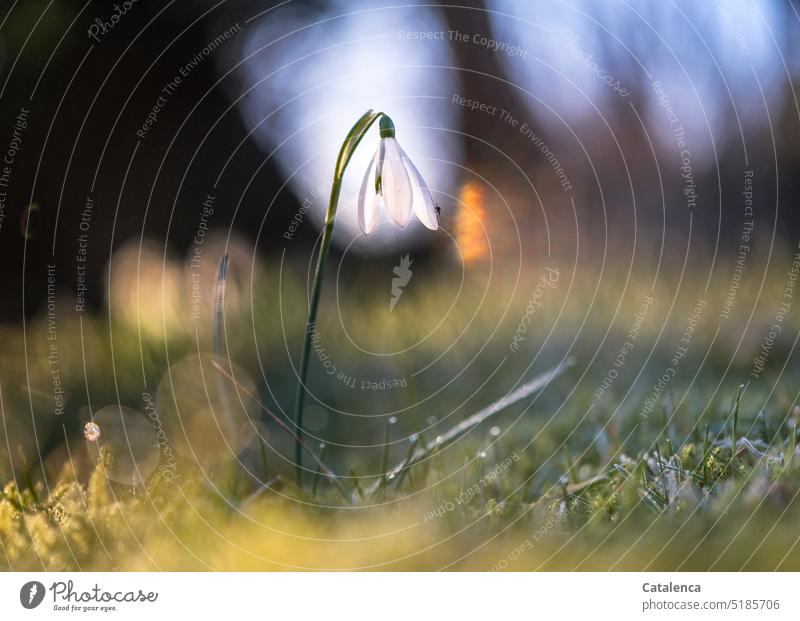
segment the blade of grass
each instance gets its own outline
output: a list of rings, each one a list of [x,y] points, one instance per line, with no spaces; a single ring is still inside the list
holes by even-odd
[[[312,497],[315,497],[316,495],[320,473],[320,469],[321,468],[317,467],[313,478],[312,485]],[[327,448],[327,443],[320,443],[320,452],[319,457],[320,461],[324,461]]]
[[[736,453],[739,410],[741,396],[744,388],[744,384],[739,384],[733,408],[732,442],[732,447],[733,457]]]
[[[382,456],[381,467],[381,475],[379,481],[380,487],[385,490],[385,484],[387,480],[386,476],[388,467],[389,443],[390,439],[390,427],[396,419],[393,415],[384,422],[384,432]]]
[[[540,375],[486,407],[457,424],[443,434],[439,435],[432,441],[421,445],[414,450],[411,455],[396,465],[389,471],[389,475],[396,475],[432,452],[435,448],[442,448],[490,418],[542,390],[567,369],[574,364],[574,359],[569,358],[552,369]],[[379,481],[367,490],[371,494],[379,487]]]
[[[21,447],[18,447],[18,452],[23,465],[23,480],[26,488],[31,494],[35,503],[39,504],[39,498],[32,480],[31,473],[31,468],[28,464],[26,457]]]
[[[657,438],[654,444],[656,455],[657,462],[659,469],[659,475],[661,480],[661,484],[667,499],[667,504],[669,501],[669,497],[665,475],[664,466],[664,461],[661,456],[658,444],[658,440]]]
[[[246,497],[242,501],[240,504],[244,507],[258,498],[263,494],[268,491],[275,489],[278,485],[282,484],[282,477],[278,475],[264,482],[261,486]]]
[[[219,262],[218,271],[214,292],[213,352],[215,356],[222,357],[222,328],[224,316],[224,297],[227,274],[228,255],[226,253]]]
[[[577,479],[574,462],[570,453],[569,448],[565,443],[564,457],[565,467],[566,470],[565,475],[570,483],[574,483]]]
[[[406,475],[406,473],[411,481],[410,466],[411,468],[411,459],[418,446],[424,443],[422,434],[418,434],[416,438],[410,443],[407,453],[402,463],[406,463],[408,465],[395,474],[395,469],[385,475],[388,480],[396,477],[396,486],[399,490]]]
[[[350,476],[357,493],[362,502],[364,501],[365,497],[364,491],[361,487],[359,482],[359,478],[356,474],[354,469],[350,467]]]
[[[731,456],[730,465],[732,469],[732,474],[735,480],[736,476],[735,462],[737,455],[737,437],[738,425],[739,409],[741,397],[744,388],[744,384],[739,384],[735,400],[735,404],[733,410],[733,417],[731,447]]]
[[[268,463],[266,451],[266,447],[263,438],[259,437],[259,441],[260,451],[262,466],[262,481],[266,482],[268,479]]]
[[[227,274],[228,256],[226,252],[221,259],[218,268],[218,272],[214,290],[213,313],[213,353],[216,360],[226,360],[222,353],[223,335],[225,294]],[[228,392],[222,378],[218,377],[217,382],[222,414],[222,418],[226,433],[231,437],[235,437],[236,430],[230,410],[230,402]]]
[[[580,482],[568,484],[565,489],[569,495],[576,495],[594,486],[599,483],[608,481],[609,476],[604,473],[601,473],[590,478]]]

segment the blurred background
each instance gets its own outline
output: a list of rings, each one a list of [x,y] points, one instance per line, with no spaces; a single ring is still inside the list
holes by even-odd
[[[307,292],[337,151],[349,127],[369,107],[392,114],[400,143],[418,167],[442,209],[442,230],[432,233],[415,221],[402,231],[385,218],[368,238],[356,226],[355,193],[378,141],[376,128],[364,139],[346,174],[313,363],[308,419],[314,441],[361,452],[377,466],[386,420],[400,417],[393,454],[403,455],[405,439],[486,404],[547,363],[579,353],[578,383],[595,395],[647,295],[656,297],[631,362],[614,387],[637,408],[653,386],[637,374],[644,367],[660,375],[659,351],[669,360],[701,297],[710,309],[680,376],[687,382],[702,364],[747,376],[776,316],[800,237],[797,199],[800,181],[800,14],[793,0],[731,0],[628,3],[621,0],[519,2],[495,0],[391,6],[355,0],[82,2],[78,0],[4,0],[0,8],[0,148],[6,156],[0,184],[0,263],[3,267],[1,383],[6,423],[19,446],[8,445],[9,464],[65,459],[64,438],[81,437],[83,425],[112,403],[116,419],[145,414],[151,397],[176,453],[217,463],[225,455],[258,461],[259,437],[274,451],[272,469],[287,471],[290,443],[237,389],[209,388],[213,298],[219,259],[230,255],[224,319],[224,354],[240,367],[239,380],[283,416],[291,411]],[[235,398],[234,422],[215,425],[224,441],[204,445],[214,407]],[[789,361],[794,332],[786,328],[770,352],[769,369]],[[408,254],[414,276],[390,308],[395,269]],[[518,328],[541,291],[547,299],[525,335]],[[151,471],[166,459],[145,450],[132,464]],[[547,412],[557,412],[566,390],[540,401]],[[536,285],[557,272],[557,285]],[[523,353],[508,349],[515,335]]]
[[[368,107],[391,111],[399,128],[399,139],[424,174],[450,222],[458,222],[466,183],[480,184],[481,223],[491,235],[525,238],[526,252],[557,240],[558,251],[573,256],[577,240],[610,248],[617,259],[631,256],[635,229],[648,239],[642,257],[658,253],[664,233],[685,237],[689,215],[710,246],[736,247],[742,211],[737,209],[745,170],[753,170],[759,235],[788,235],[798,229],[797,210],[780,201],[797,193],[798,111],[795,88],[800,63],[797,6],[785,1],[722,0],[630,6],[623,2],[471,2],[458,9],[430,6],[387,9],[367,2],[153,2],[137,0],[97,42],[87,34],[97,20],[110,24],[116,9],[95,3],[30,0],[3,3],[1,44],[2,110],[9,142],[21,108],[31,110],[3,201],[2,260],[8,271],[0,316],[12,322],[40,311],[46,292],[46,264],[55,259],[64,275],[72,272],[78,226],[88,195],[94,200],[87,267],[87,303],[96,310],[104,301],[103,273],[109,257],[128,240],[144,238],[178,257],[188,255],[207,194],[217,196],[208,227],[234,234],[266,255],[283,252],[286,228],[305,201],[309,221],[298,228],[289,252],[308,253],[326,205],[333,159],[349,126]],[[374,147],[364,145],[351,167],[337,229],[340,253],[357,236],[353,196]],[[415,227],[403,234],[382,226],[371,241],[355,240],[358,253],[385,255],[412,244],[434,244]],[[688,209],[675,130],[683,127],[697,201]],[[136,135],[161,97],[165,102],[142,140]],[[167,97],[162,91],[182,71],[188,75]],[[65,294],[76,288],[73,277],[58,282]],[[677,122],[669,121],[664,102],[672,106]]]

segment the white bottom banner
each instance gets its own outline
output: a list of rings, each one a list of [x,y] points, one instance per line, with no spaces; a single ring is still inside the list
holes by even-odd
[[[405,621],[416,618],[488,619],[499,615],[539,619],[548,614],[560,619],[612,618],[616,620],[658,618],[739,619],[800,619],[798,575],[789,573],[649,573],[503,573],[367,573],[270,573],[8,573],[0,575],[0,608],[3,620],[56,618],[163,619],[186,614],[201,614],[203,619],[229,618],[234,615],[259,614],[259,618],[336,620],[373,619]]]

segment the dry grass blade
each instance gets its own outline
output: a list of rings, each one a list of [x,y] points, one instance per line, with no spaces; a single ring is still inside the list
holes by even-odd
[[[226,253],[220,261],[218,268],[218,272],[214,290],[214,302],[213,306],[214,310],[213,323],[213,351],[215,356],[222,357],[222,340],[223,318],[225,291],[227,272],[228,255]]]
[[[493,416],[529,397],[543,389],[566,370],[574,364],[574,359],[568,358],[556,367],[540,375],[483,409],[467,418],[433,440],[419,447],[408,457],[393,467],[384,476],[390,480],[414,463],[423,458],[435,449],[443,447]],[[381,486],[381,479],[369,487],[368,493],[372,494]]]

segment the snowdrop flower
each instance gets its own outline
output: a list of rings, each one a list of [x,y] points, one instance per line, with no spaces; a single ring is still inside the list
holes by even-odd
[[[294,419],[297,432],[294,436],[296,480],[301,486],[303,467],[302,462],[303,450],[309,451],[303,439],[304,433],[303,416],[307,374],[320,299],[325,265],[330,249],[344,174],[354,152],[372,125],[379,120],[380,140],[378,151],[373,158],[362,183],[358,206],[359,225],[365,234],[372,232],[378,223],[380,206],[384,206],[394,221],[401,226],[406,226],[413,211],[425,226],[433,230],[438,229],[439,208],[434,204],[429,190],[416,168],[396,141],[394,124],[386,114],[369,109],[355,123],[343,141],[335,165],[330,197],[310,296],[307,322],[300,362],[294,412]],[[331,479],[345,498],[350,500],[347,491],[331,472]],[[313,458],[322,466],[321,462],[312,451]]]
[[[379,220],[379,215],[382,207],[386,209],[392,219],[401,227],[406,227],[412,212],[430,230],[438,230],[438,215],[431,194],[418,170],[408,157],[395,138],[395,127],[390,118],[384,115],[380,118],[380,141],[378,149],[369,165],[362,182],[358,202],[358,222],[364,233],[368,235],[373,231]]]

